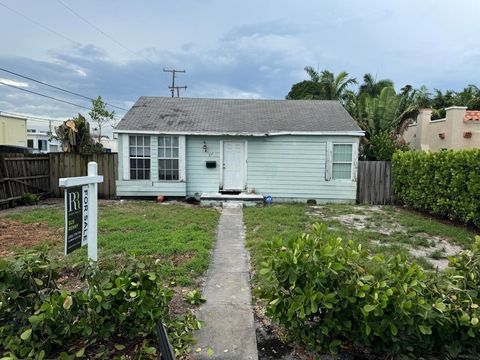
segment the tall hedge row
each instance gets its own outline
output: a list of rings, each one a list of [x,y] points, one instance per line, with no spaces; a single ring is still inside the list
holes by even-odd
[[[456,151],[451,150],[431,153],[421,152],[396,152],[392,159],[394,196],[397,201],[404,205],[436,215],[445,216],[453,220],[468,223],[472,223],[480,228],[480,149]]]

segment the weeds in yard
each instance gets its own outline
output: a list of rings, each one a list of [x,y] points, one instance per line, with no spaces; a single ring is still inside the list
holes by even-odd
[[[190,285],[193,279],[204,273],[208,267],[209,255],[215,236],[215,230],[218,222],[219,214],[217,210],[197,207],[187,207],[179,205],[160,205],[152,202],[142,201],[128,201],[123,203],[118,202],[111,204],[99,206],[98,239],[100,265],[106,269],[115,269],[124,265],[127,257],[131,255],[162,260],[162,270],[164,275],[169,277],[180,285]],[[25,224],[41,223],[52,228],[54,235],[55,244],[51,247],[49,255],[64,266],[70,266],[83,261],[86,257],[87,249],[83,248],[74,252],[67,257],[63,256],[63,231],[64,221],[63,206],[59,205],[46,208],[39,208],[8,215],[2,218],[18,221]],[[23,249],[12,246],[9,250],[15,253],[22,253]]]
[[[254,259],[256,254],[261,248],[261,244],[277,237],[291,238],[296,233],[303,231],[311,232],[311,224],[318,221],[325,223],[333,235],[346,239],[353,239],[363,245],[370,253],[380,253],[386,255],[394,255],[399,254],[417,262],[427,269],[435,267],[428,260],[428,256],[431,252],[438,257],[437,247],[443,248],[443,243],[458,244],[467,249],[471,246],[475,233],[464,227],[442,222],[421,214],[411,212],[392,206],[371,206],[334,204],[309,206],[296,204],[297,205],[277,205],[266,208],[249,208],[244,210],[244,218],[247,228],[247,241],[252,250]],[[449,251],[457,250],[458,246],[451,246]],[[454,254],[443,253],[442,258]],[[427,255],[419,256],[420,252]],[[255,234],[250,230],[254,228]],[[415,249],[419,250],[413,254]]]

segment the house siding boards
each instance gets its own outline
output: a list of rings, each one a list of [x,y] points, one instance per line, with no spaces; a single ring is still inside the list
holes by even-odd
[[[215,137],[187,136],[186,141],[186,151],[187,195],[192,196],[196,193],[215,193],[219,191],[220,173],[220,140],[226,138],[222,137]],[[216,168],[206,168],[206,161],[216,161]],[[204,140],[207,147],[207,152],[203,151]]]
[[[158,173],[156,147],[157,135],[151,137],[152,155],[151,163],[152,179],[148,181],[144,180],[140,181],[120,179],[117,183],[117,196],[152,196],[160,194],[168,196],[193,196],[197,194],[218,192],[221,179],[221,141],[247,141],[247,172],[246,187],[248,191],[254,190],[258,194],[271,195],[275,200],[305,201],[309,199],[326,202],[334,201],[349,202],[355,201],[356,193],[356,182],[351,180],[326,180],[325,175],[327,151],[327,143],[350,143],[358,147],[358,137],[330,136],[283,136],[261,137],[213,136],[186,136],[185,147],[185,182],[158,182]],[[124,150],[122,146],[129,143],[120,139],[127,134],[119,134],[119,151],[122,155]],[[206,161],[216,161],[216,168],[206,168]],[[123,174],[123,167],[126,161],[122,161],[119,167],[119,174]],[[207,148],[205,152],[204,148],[204,142]]]
[[[365,134],[338,101],[241,100],[147,97],[140,97],[117,126],[120,165],[117,192],[119,196],[176,196],[213,195],[222,190],[237,190],[272,196],[274,200],[305,201],[311,199],[326,202],[354,202],[356,195],[356,168],[358,153],[358,139]],[[151,136],[150,180],[130,180],[129,136]],[[161,162],[163,179],[174,179],[178,177],[179,181],[159,180],[158,136],[178,136],[179,166],[177,174],[177,158],[172,159],[167,156]],[[135,169],[131,176],[142,177],[148,173],[143,160],[145,149],[140,146],[132,151],[137,160],[131,162]],[[352,155],[350,177],[345,154]],[[333,143],[352,144],[351,148],[335,147]],[[207,160],[216,162],[216,167],[206,167]],[[165,147],[160,154],[169,154],[166,141]],[[334,166],[331,161],[337,156]],[[333,176],[344,180],[333,180]],[[242,142],[236,144],[227,141]]]
[[[309,136],[283,136],[249,140],[248,146],[248,188],[255,188],[256,192],[265,195],[270,195],[274,198],[285,200],[291,199],[300,200],[314,199],[318,201],[355,201],[356,195],[356,182],[349,180],[333,180],[327,181],[325,178],[327,142],[333,142],[359,144],[356,138]]]

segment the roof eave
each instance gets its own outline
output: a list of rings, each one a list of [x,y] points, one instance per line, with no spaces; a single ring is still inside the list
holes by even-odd
[[[261,132],[242,132],[220,131],[171,131],[149,130],[129,130],[115,129],[112,133],[121,134],[139,134],[162,135],[190,135],[213,136],[253,136],[257,137],[278,136],[292,135],[313,136],[348,136],[361,137],[365,135],[365,132],[361,130],[339,131],[283,131]]]

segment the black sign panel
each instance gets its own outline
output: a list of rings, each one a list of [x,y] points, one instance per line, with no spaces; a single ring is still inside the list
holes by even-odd
[[[82,186],[77,187],[65,188],[65,254],[68,254],[82,246],[83,212],[82,190]]]

